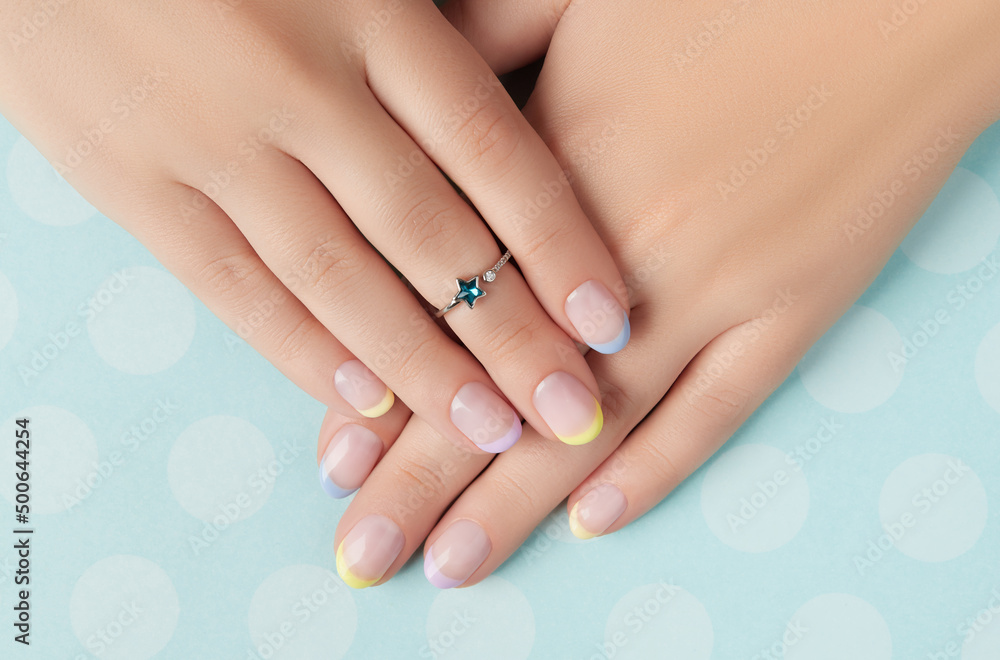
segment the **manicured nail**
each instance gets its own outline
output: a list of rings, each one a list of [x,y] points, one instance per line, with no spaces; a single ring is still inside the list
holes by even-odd
[[[343,540],[336,552],[336,562],[338,573],[348,586],[358,589],[364,588],[376,583],[390,567],[404,546],[404,535],[398,526],[390,519],[380,515],[370,514],[359,520]]]
[[[566,444],[577,445],[588,443],[597,437],[603,426],[603,414],[600,405],[587,388],[577,379],[568,373],[559,371],[549,375],[536,387],[533,397],[535,408],[558,438]]]
[[[627,505],[627,500],[621,490],[613,484],[604,483],[587,492],[572,508],[569,515],[569,525],[573,534],[581,539],[589,539],[601,534],[613,524],[625,510]]]
[[[630,335],[630,326],[627,313],[604,284],[595,280],[590,280],[581,285],[568,296],[565,305],[566,314],[586,343],[593,349],[601,353],[608,354],[620,351],[628,342]]]
[[[451,406],[451,419],[457,428],[482,450],[492,453],[499,453],[511,447],[521,436],[522,426],[519,418],[510,407],[492,390],[482,383],[472,382],[463,386],[454,397]]]
[[[424,564],[424,572],[427,579],[435,586],[442,589],[453,588],[465,582],[485,560],[491,550],[491,541],[480,525],[470,520],[464,519],[457,521],[448,527],[426,552]]]
[[[370,418],[376,418],[388,412],[394,403],[394,394],[384,383],[359,360],[350,360],[340,365],[335,374],[335,387],[342,397],[361,414]]]
[[[346,497],[357,490],[362,484],[375,465],[382,451],[382,442],[376,434],[368,429],[354,424],[349,424],[342,427],[333,437],[324,454],[320,467],[320,479],[323,489],[331,496],[338,499]]]

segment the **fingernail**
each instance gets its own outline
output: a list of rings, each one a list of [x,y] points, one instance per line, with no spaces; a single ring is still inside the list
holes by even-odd
[[[620,351],[628,342],[630,335],[630,326],[627,313],[604,284],[596,280],[590,280],[581,285],[568,296],[565,305],[566,314],[586,343],[593,349],[601,353],[608,354]]]
[[[346,584],[352,588],[359,589],[370,586],[378,581],[392,564],[404,546],[404,536],[399,527],[391,520],[381,515],[371,514],[358,521],[341,543],[336,552],[336,562],[338,573]]]
[[[535,408],[558,438],[566,444],[577,445],[588,443],[597,437],[603,427],[603,414],[600,405],[587,388],[575,377],[565,372],[559,371],[549,375],[536,387],[533,397]]]
[[[325,452],[320,465],[320,479],[323,489],[331,496],[338,499],[346,497],[357,490],[362,484],[377,462],[382,450],[382,441],[373,431],[357,425],[349,424],[342,427],[333,437]]]
[[[510,407],[492,390],[482,383],[472,382],[463,386],[454,397],[451,406],[451,419],[457,428],[482,450],[492,453],[499,453],[511,447],[521,436],[522,426],[519,418]]]
[[[335,387],[342,397],[361,414],[370,418],[375,418],[387,413],[394,403],[394,394],[384,383],[359,360],[350,360],[340,365],[335,374]]]
[[[569,525],[573,534],[581,539],[589,539],[600,535],[614,523],[626,509],[627,499],[619,488],[609,483],[604,483],[587,492],[572,508],[569,515]]]
[[[491,550],[491,541],[480,525],[470,520],[465,519],[457,521],[448,527],[427,551],[424,563],[424,573],[429,582],[440,589],[454,588],[465,582],[485,560]]]

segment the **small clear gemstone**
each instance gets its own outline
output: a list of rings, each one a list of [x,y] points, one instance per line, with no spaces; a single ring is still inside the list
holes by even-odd
[[[496,273],[494,271],[490,270],[484,273],[484,279],[488,282],[492,282],[494,281],[496,277]]]

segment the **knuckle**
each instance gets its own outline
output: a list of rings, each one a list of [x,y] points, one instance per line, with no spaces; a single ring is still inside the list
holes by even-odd
[[[483,339],[483,347],[495,361],[505,364],[510,360],[515,360],[527,351],[531,352],[537,349],[534,344],[542,333],[543,321],[533,314],[511,317],[504,323],[486,330]]]
[[[687,393],[687,401],[692,412],[702,420],[711,422],[717,425],[725,425],[741,418],[751,401],[751,392],[719,376],[713,377],[710,373],[706,372],[702,375],[705,382],[697,381],[694,388]]]
[[[413,336],[408,335],[400,337],[395,341],[383,345],[381,350],[374,355],[373,364],[389,369],[393,372],[394,389],[406,390],[424,386],[433,380],[437,371],[437,365],[442,363],[438,357],[439,352],[434,336],[427,333],[420,333]]]
[[[316,346],[316,334],[320,330],[326,331],[322,326],[314,322],[312,317],[306,315],[288,330],[283,332],[278,340],[276,354],[280,362],[294,362],[309,354],[312,347]]]
[[[517,245],[517,255],[518,263],[528,265],[552,260],[552,255],[564,254],[566,249],[560,250],[560,246],[572,245],[576,236],[567,224],[560,222],[548,222],[537,220],[528,225],[522,226]]]
[[[501,103],[493,100],[488,100],[481,103],[466,116],[459,121],[455,135],[455,142],[461,156],[464,168],[474,172],[482,170],[495,170],[506,164],[517,151],[522,139],[521,128],[512,112]]]
[[[449,253],[457,242],[461,224],[450,206],[437,195],[430,194],[416,198],[405,205],[397,215],[399,223],[394,226],[398,236],[399,243],[409,254],[423,254],[426,249],[433,253]]]
[[[679,468],[675,458],[671,454],[669,450],[670,446],[662,437],[650,437],[645,442],[637,443],[638,463],[651,471],[659,484],[674,485],[679,484],[685,476]]]
[[[426,493],[429,487],[434,495],[446,492],[447,485],[439,472],[428,465],[412,461],[405,461],[394,466],[393,483],[400,487],[402,491]]]
[[[234,254],[228,254],[212,259],[201,268],[198,277],[212,289],[227,298],[242,297],[254,288],[251,282],[264,266],[262,262],[245,252],[239,252]]]
[[[513,519],[527,521],[539,518],[538,512],[534,508],[537,497],[527,490],[520,482],[523,478],[517,472],[498,471],[495,475],[491,475],[491,486],[495,491],[497,497],[493,500],[503,502],[505,508],[511,509],[514,515]]]
[[[363,275],[368,267],[367,260],[358,250],[352,249],[336,239],[325,239],[317,244],[315,248],[302,260],[301,264],[295,271],[296,280],[301,282],[306,288],[318,291],[325,295],[331,295],[337,292],[348,292],[351,288],[351,283]]]

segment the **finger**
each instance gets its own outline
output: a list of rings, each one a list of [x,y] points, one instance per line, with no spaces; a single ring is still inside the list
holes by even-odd
[[[650,510],[718,450],[750,415],[788,375],[811,343],[795,324],[782,322],[762,334],[752,321],[723,333],[707,345],[683,372],[662,402],[628,437],[622,445],[569,496],[568,504],[570,527],[579,538],[588,538],[616,531]]]
[[[614,352],[624,345],[628,337],[626,289],[614,261],[577,201],[567,174],[512,101],[487,65],[453,27],[443,20],[421,20],[417,14],[412,19],[427,39],[378,39],[366,58],[369,86],[392,117],[439,167],[462,189],[498,237],[511,250],[534,295],[549,315],[569,336],[596,349]],[[581,294],[575,302],[569,298],[581,286],[600,291],[600,297]],[[388,27],[409,32],[416,28],[402,22]],[[421,5],[412,5],[415,14]]]
[[[403,130],[370,97],[370,106],[357,108],[357,115],[310,122],[313,132],[303,138],[293,155],[316,173],[369,240],[434,307],[443,308],[457,292],[454,278],[471,278],[496,264],[501,254],[488,229],[425,156],[414,164],[408,160],[414,153],[424,155]],[[505,266],[496,272],[496,281],[487,283],[480,276],[476,291],[485,291],[487,297],[449,312],[443,317],[527,421],[551,438],[577,444],[588,442],[600,432],[601,420],[597,384],[571,338],[547,316],[514,266]],[[612,295],[593,281],[579,287],[568,306],[585,327],[612,326],[600,347],[609,350],[617,335],[620,344],[628,334],[628,317]],[[482,423],[463,404],[450,405],[457,425],[478,428]],[[408,163],[407,179],[386,188],[385,172],[394,172],[400,161]],[[367,153],[364,169],[335,155],[338,148],[348,153]],[[338,124],[346,120],[356,127],[345,135]],[[363,356],[364,352],[339,333],[342,341]],[[372,366],[375,372],[391,382],[392,375]],[[447,381],[428,378],[426,383],[438,387]],[[416,411],[418,402],[406,399]],[[454,395],[462,383],[455,381]]]
[[[354,588],[362,588],[382,583],[391,578],[416,550],[444,510],[464,485],[472,481],[493,457],[441,441],[440,434],[415,415],[410,418],[399,439],[371,473],[346,510],[338,525],[334,541],[338,572],[346,584]]]
[[[380,459],[399,436],[412,412],[400,402],[387,414],[374,419],[359,420],[342,415],[329,408],[320,427],[317,458],[319,465],[320,485],[327,494],[335,498],[344,498],[356,491],[362,484]]]
[[[345,414],[353,414],[353,407],[339,394],[330,366],[351,361],[354,357],[279,280],[263,262],[225,212],[205,196],[186,186],[175,184],[163,195],[165,212],[160,211],[146,223],[133,216],[126,225],[160,262],[212,310],[214,314],[301,389],[329,407]],[[197,232],[187,230],[188,226],[197,227]]]
[[[455,443],[474,443],[484,451],[502,451],[520,437],[521,424],[517,415],[499,394],[481,365],[437,327],[408,289],[363,238],[327,190],[304,165],[281,152],[263,152],[241,172],[239,179],[219,192],[219,202],[237,224],[263,260],[313,313],[359,360],[445,436]],[[458,420],[465,425],[456,426],[450,413],[456,398],[471,412]],[[336,365],[338,383],[352,380],[351,365]],[[385,394],[391,405],[393,395]],[[376,412],[390,408],[382,405]]]
[[[494,0],[449,0],[441,8],[442,13],[479,53],[498,75],[521,67],[540,58],[546,50],[556,25],[572,0],[507,0],[498,2]]]
[[[588,358],[601,385],[607,409],[605,431],[596,441],[584,447],[570,448],[551,443],[537,443],[533,432],[526,426],[521,443],[496,459],[461,495],[437,524],[425,542],[425,573],[432,584],[441,587],[473,584],[489,574],[517,549],[543,519],[585,478],[610,455],[627,434],[656,404],[684,366],[703,344],[703,328],[680,314],[673,318],[658,318],[643,305],[633,310],[637,328],[659,328],[656,333],[638,330],[633,344],[614,357],[591,354]],[[489,540],[491,550],[487,557],[472,555],[479,545],[461,540],[481,535],[466,522],[453,529],[460,521],[472,521]],[[670,350],[664,350],[663,336],[672,337]]]

